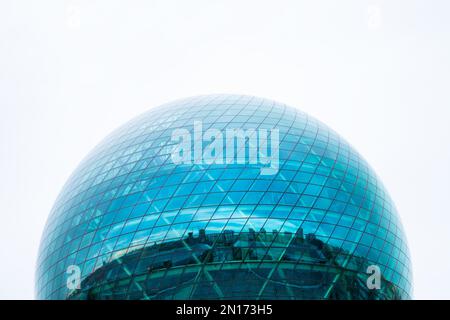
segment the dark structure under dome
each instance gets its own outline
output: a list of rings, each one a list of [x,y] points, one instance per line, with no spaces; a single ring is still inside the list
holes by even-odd
[[[332,130],[302,112],[273,101],[248,96],[228,95],[210,95],[179,100],[153,109],[119,128],[88,155],[65,185],[52,210],[42,237],[36,273],[36,294],[38,299],[409,299],[411,295],[411,268],[406,239],[394,205],[379,179],[360,155]],[[380,270],[380,289],[368,287],[369,269],[374,266]],[[80,271],[80,288],[68,288],[68,279],[74,266]]]

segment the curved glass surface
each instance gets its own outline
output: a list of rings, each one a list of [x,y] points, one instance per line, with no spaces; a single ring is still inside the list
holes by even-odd
[[[39,299],[409,299],[411,294],[411,277],[409,255],[405,236],[394,205],[381,183],[367,163],[337,134],[316,120],[297,110],[273,101],[248,96],[226,95],[213,95],[183,99],[152,109],[118,129],[89,154],[65,185],[56,202],[46,225],[40,247],[36,278],[36,294]],[[381,273],[381,289],[374,289],[367,286],[368,271],[374,264]],[[68,277],[74,265],[81,273],[81,285],[75,288],[68,286]],[[240,135],[227,139],[227,129],[243,129],[245,143],[239,143]],[[189,137],[182,150],[179,143]]]

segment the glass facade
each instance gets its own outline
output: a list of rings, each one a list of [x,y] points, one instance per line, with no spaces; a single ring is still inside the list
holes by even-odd
[[[360,155],[332,130],[304,113],[280,103],[255,97],[232,95],[212,95],[183,99],[152,109],[115,131],[87,156],[67,182],[59,196],[48,219],[41,242],[36,274],[36,294],[38,299],[409,299],[411,295],[411,267],[406,239],[394,205],[379,179]],[[174,161],[174,129],[184,129],[191,133],[193,158],[197,157],[194,145],[202,138],[200,146],[207,147],[204,137],[195,134],[194,123],[202,123],[204,131],[213,128],[222,133],[231,128],[262,132],[277,129],[279,133],[278,168],[271,174],[261,174],[266,163],[251,160],[250,154],[258,154],[257,159],[262,159],[260,145],[252,143],[252,137],[245,137],[243,162],[238,160],[238,141],[232,140],[233,161],[208,161],[204,159],[183,163]],[[368,267],[376,265],[381,273],[381,289],[370,289],[367,285]],[[79,288],[67,287],[70,266],[79,267],[81,279]],[[267,138],[267,153],[274,155],[274,141]],[[186,156],[188,150],[179,150],[179,155]],[[223,155],[229,146],[223,143]]]

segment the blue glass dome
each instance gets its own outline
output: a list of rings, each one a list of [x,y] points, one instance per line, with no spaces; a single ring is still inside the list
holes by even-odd
[[[38,299],[408,299],[411,295],[410,260],[405,236],[394,205],[382,184],[365,160],[337,134],[310,116],[280,103],[255,97],[232,95],[210,95],[183,99],[153,109],[126,124],[107,137],[80,165],[63,188],[48,219],[41,242],[36,275],[36,294]],[[374,267],[378,268],[381,284],[375,288],[368,285]],[[79,275],[78,282],[69,282]]]

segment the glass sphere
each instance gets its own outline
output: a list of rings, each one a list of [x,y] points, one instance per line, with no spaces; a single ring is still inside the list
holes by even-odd
[[[36,293],[38,299],[407,299],[411,297],[410,260],[405,236],[394,205],[382,184],[365,160],[334,131],[301,111],[273,101],[249,96],[231,95],[208,95],[179,100],[153,109],[122,126],[96,147],[79,166],[63,188],[49,216],[41,242],[36,275]]]

